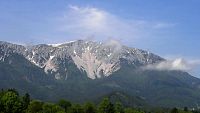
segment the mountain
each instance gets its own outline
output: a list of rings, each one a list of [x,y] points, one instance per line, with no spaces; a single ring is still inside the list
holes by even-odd
[[[6,42],[0,42],[0,88],[17,88],[21,93],[30,92],[33,97],[38,99],[54,101],[63,98],[68,99],[75,102],[94,101],[106,95],[113,94],[113,92],[122,92],[121,97],[116,93],[114,97],[117,97],[124,99],[123,95],[131,101],[134,101],[133,96],[142,99],[141,103],[146,103],[150,105],[169,107],[182,107],[184,106],[193,107],[200,103],[200,80],[192,76],[186,72],[178,71],[145,70],[141,68],[145,66],[165,61],[165,59],[152,53],[143,50],[124,46],[114,41],[104,43],[80,40],[59,44],[43,44],[28,46],[19,45]],[[135,102],[123,101],[123,103],[133,103]]]
[[[12,53],[18,54],[23,56],[33,64],[43,69],[45,73],[55,76],[55,79],[67,79],[67,77],[71,76],[70,71],[70,66],[74,65],[82,72],[86,73],[87,77],[92,79],[99,78],[111,75],[114,72],[120,69],[122,62],[126,62],[136,67],[149,64],[155,63],[164,60],[160,57],[146,51],[141,50],[133,48],[129,48],[124,46],[122,46],[116,43],[110,43],[106,44],[89,41],[79,40],[61,44],[51,44],[47,45],[43,44],[39,45],[26,47],[19,45],[12,44],[4,42],[0,42],[2,50],[2,54],[0,58],[3,62],[6,57]]]

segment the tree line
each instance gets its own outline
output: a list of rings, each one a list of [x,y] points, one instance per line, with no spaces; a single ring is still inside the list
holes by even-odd
[[[87,102],[83,104],[70,103],[72,102],[62,99],[64,100],[60,100],[56,103],[50,103],[37,100],[33,99],[31,99],[29,94],[27,93],[21,96],[15,89],[11,89],[5,90],[2,89],[0,92],[0,113],[144,113],[146,112],[140,109],[124,107],[120,102],[113,103],[107,98],[105,98],[98,104],[97,105],[90,102]],[[182,110],[175,108],[174,108],[170,110],[170,113],[200,113],[199,111],[191,111],[186,108],[188,107],[186,107]],[[158,113],[167,113],[167,111],[158,111]]]

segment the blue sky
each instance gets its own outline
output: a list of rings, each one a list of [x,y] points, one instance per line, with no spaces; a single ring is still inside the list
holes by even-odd
[[[47,0],[0,0],[0,40],[5,41],[24,44],[51,43],[59,43],[61,42],[79,39],[89,39],[101,41],[105,41],[109,39],[115,39],[126,45],[143,49],[148,50],[169,59],[183,58],[189,62],[199,62],[200,56],[200,36],[200,1],[198,0]],[[193,70],[194,75],[200,77],[200,67]],[[200,63],[195,63],[196,65]]]

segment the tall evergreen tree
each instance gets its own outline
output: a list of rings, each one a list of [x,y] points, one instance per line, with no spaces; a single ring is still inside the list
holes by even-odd
[[[68,110],[71,106],[71,102],[61,99],[58,103],[58,105],[64,109],[65,109],[65,112],[69,111]]]
[[[98,110],[99,113],[114,113],[115,111],[114,110],[114,106],[113,105],[108,98],[104,98],[100,104]]]
[[[115,113],[124,113],[124,109],[121,103],[120,102],[116,102],[114,107],[115,109]]]
[[[59,106],[55,104],[49,103],[45,103],[44,105],[43,103],[42,112],[43,113],[51,113],[64,112],[64,109]]]
[[[178,109],[177,108],[173,108],[171,111],[171,113],[178,113]]]
[[[84,111],[84,113],[96,113],[96,108],[94,104],[89,102],[88,102],[86,103],[85,103],[83,107]]]
[[[25,111],[27,109],[30,104],[30,96],[27,92],[22,98],[23,108]]]
[[[37,101],[38,100],[35,100],[31,101],[29,106],[28,107],[27,112],[30,113],[35,113],[43,111],[42,110],[43,102]]]
[[[69,113],[84,113],[82,106],[78,104],[76,104],[72,106],[68,112]]]
[[[187,107],[186,107],[184,107],[184,111],[186,111],[187,113],[188,109]]]

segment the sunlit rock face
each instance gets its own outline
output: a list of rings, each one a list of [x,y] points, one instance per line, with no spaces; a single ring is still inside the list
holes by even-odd
[[[75,65],[75,67],[83,73],[86,73],[87,77],[94,79],[108,76],[122,67],[121,63],[125,61],[128,65],[132,65],[136,67],[142,66],[159,62],[164,60],[164,59],[147,51],[142,50],[134,48],[130,48],[117,43],[110,42],[104,43],[95,42],[91,41],[77,40],[78,41],[73,41],[60,44],[43,44],[31,46],[25,46],[8,43],[4,42],[0,42],[0,61],[4,61],[4,59],[12,53],[16,53],[24,56],[28,60],[35,65],[43,69],[45,73],[52,75],[57,79],[66,79],[70,76],[70,69],[71,65]]]

